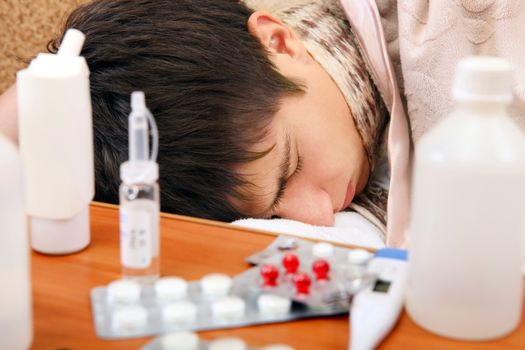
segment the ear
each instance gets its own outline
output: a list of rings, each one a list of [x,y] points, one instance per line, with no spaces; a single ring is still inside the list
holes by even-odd
[[[295,59],[304,59],[308,54],[301,40],[296,35],[293,30],[284,24],[275,17],[265,12],[260,11],[256,11],[249,17],[248,24],[248,29],[251,34],[260,40],[260,41],[271,53],[280,54],[286,54]]]

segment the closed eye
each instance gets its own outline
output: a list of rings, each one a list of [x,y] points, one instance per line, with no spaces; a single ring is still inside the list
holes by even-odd
[[[300,172],[302,170],[303,162],[303,161],[302,157],[298,154],[297,164],[295,169],[294,171],[287,179],[280,181],[279,185],[279,189],[276,197],[269,210],[270,215],[271,214],[275,212],[278,206],[281,202],[288,183],[292,178],[297,176]]]

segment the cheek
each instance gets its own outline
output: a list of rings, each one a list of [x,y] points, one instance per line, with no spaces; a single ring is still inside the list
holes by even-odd
[[[303,169],[312,181],[332,181],[347,177],[353,171],[354,165],[358,163],[358,153],[355,148],[351,125],[351,116],[340,114],[320,114],[310,115],[309,123],[305,123],[301,126],[299,149],[303,158]]]
[[[308,146],[303,155],[303,167],[302,171],[306,177],[313,181],[325,181],[330,180],[340,175],[343,170],[345,165],[342,159],[339,159],[341,155],[339,149],[332,149],[327,143],[316,143]]]

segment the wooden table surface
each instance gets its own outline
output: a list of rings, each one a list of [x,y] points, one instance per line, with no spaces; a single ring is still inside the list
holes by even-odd
[[[118,226],[118,210],[114,207],[94,203],[91,207],[91,223],[92,241],[89,247],[83,251],[69,256],[48,256],[32,252],[32,271],[34,334],[32,349],[137,349],[150,341],[153,337],[127,340],[102,340],[95,336],[89,300],[89,290],[94,287],[107,284],[120,277]],[[178,275],[189,280],[198,279],[207,273],[221,272],[233,275],[249,268],[244,261],[245,257],[264,248],[276,237],[264,233],[246,230],[223,224],[164,214],[161,220],[161,275]],[[202,338],[211,339],[221,336],[237,336],[243,338],[249,345],[260,346],[272,343],[286,343],[297,350],[322,349],[347,349],[349,336],[348,316],[338,316],[218,331],[199,332]],[[525,349],[525,322],[522,321],[518,329],[509,335],[497,341],[476,343],[455,341],[439,337],[425,331],[413,323],[404,311],[394,330],[381,345],[381,349]]]

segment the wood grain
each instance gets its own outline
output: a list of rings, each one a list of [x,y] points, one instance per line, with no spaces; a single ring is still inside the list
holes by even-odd
[[[108,283],[120,277],[118,229],[118,210],[113,206],[95,204],[91,205],[92,238],[91,245],[83,251],[69,256],[48,256],[32,252],[32,276],[34,312],[34,340],[32,349],[138,349],[152,338],[106,341],[95,337],[90,308],[89,293],[91,288]],[[197,279],[208,273],[221,272],[233,275],[246,269],[245,257],[263,248],[275,238],[263,232],[253,232],[228,225],[184,217],[163,214],[161,221],[161,274],[166,275],[177,275],[190,280]],[[251,345],[260,346],[272,343],[286,343],[298,350],[335,349],[347,349],[349,329],[347,316],[330,317],[221,331],[200,332],[200,336],[205,339],[212,339],[221,336],[239,336]],[[404,312],[394,331],[381,345],[381,349],[525,349],[525,322],[521,323],[519,329],[506,337],[494,342],[471,343],[454,341],[433,335],[416,326]]]

